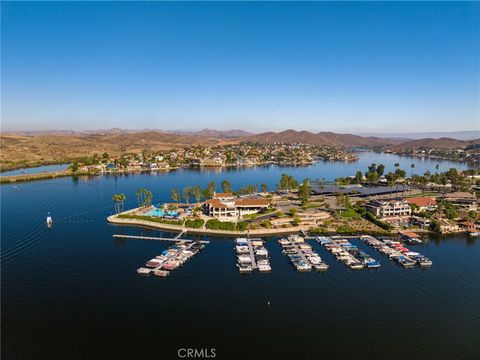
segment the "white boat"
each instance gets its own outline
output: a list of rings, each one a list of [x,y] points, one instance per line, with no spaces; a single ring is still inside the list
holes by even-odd
[[[137,272],[138,274],[147,275],[151,272],[151,269],[149,269],[141,267],[142,268],[137,269]]]
[[[47,214],[46,222],[48,226],[51,226],[53,223],[52,216],[51,218],[50,213]]]
[[[468,235],[472,237],[476,237],[480,236],[480,232],[479,232],[473,231],[475,232],[469,232]]]

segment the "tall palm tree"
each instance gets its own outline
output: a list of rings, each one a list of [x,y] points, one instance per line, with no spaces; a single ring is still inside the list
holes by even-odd
[[[195,186],[191,188],[191,192],[197,203],[199,203],[201,199],[202,195],[202,192],[200,187],[199,186]]]
[[[173,201],[178,203],[180,200],[180,195],[178,189],[172,189],[171,192],[171,198]]]
[[[183,189],[183,197],[185,201],[186,201],[188,205],[189,203],[189,202],[191,195],[191,189],[190,187],[186,187],[184,188]]]
[[[124,211],[124,202],[126,198],[127,197],[123,194],[114,194],[112,197],[113,202],[114,200],[115,210],[116,214],[117,214]]]
[[[412,171],[411,169],[411,178],[413,175],[413,169],[415,168],[415,164],[413,162],[410,167],[411,167]]]

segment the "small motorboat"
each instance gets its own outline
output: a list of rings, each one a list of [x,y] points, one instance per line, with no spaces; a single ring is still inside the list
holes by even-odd
[[[49,212],[47,215],[46,222],[48,227],[51,227],[53,223],[52,217],[51,216]]]

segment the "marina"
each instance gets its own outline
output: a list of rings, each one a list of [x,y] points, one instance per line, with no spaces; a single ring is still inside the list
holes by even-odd
[[[411,251],[407,248],[400,242],[386,239],[387,240],[379,240],[371,236],[366,235],[361,237],[364,243],[370,246],[380,252],[388,256],[390,260],[394,261],[398,264],[406,268],[410,268],[418,265],[421,267],[428,267],[432,266],[433,262],[428,258],[420,254],[421,253]]]
[[[235,250],[237,257],[237,267],[240,273],[250,273],[254,270],[258,270],[260,272],[270,272],[271,269],[268,250],[264,246],[264,241],[261,239],[236,238],[235,243]]]
[[[318,271],[326,271],[329,267],[314,250],[313,252],[311,245],[305,242],[303,237],[293,235],[286,238],[282,238],[277,242],[283,247],[282,253],[287,256],[290,262],[295,269],[300,272],[313,270],[312,268]]]
[[[352,270],[356,270],[366,268],[372,269],[374,268],[378,268],[382,265],[376,260],[356,246],[350,243],[347,239],[340,237],[341,238],[334,237],[330,238],[326,237],[317,237],[316,240],[335,256],[337,260],[343,263]]]
[[[175,270],[201,251],[206,246],[201,243],[194,241],[188,242],[185,241],[173,244],[169,248],[165,250],[158,256],[148,261],[144,267],[137,269],[137,273],[143,275],[148,275],[152,272],[155,276],[162,277],[169,276],[171,271]]]

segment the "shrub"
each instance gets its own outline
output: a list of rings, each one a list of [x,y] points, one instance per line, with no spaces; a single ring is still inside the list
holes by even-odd
[[[216,219],[211,219],[207,221],[206,226],[208,229],[215,230],[220,230],[235,231],[237,226],[236,227],[236,223],[232,222],[223,222]]]
[[[157,217],[148,216],[136,215],[126,214],[125,214],[118,215],[118,218],[135,219],[149,221],[173,225],[183,225],[183,221],[181,220],[168,220]]]
[[[392,227],[388,224],[377,219],[371,212],[367,211],[365,214],[365,219],[373,223],[381,228],[385,230],[391,230]]]
[[[349,226],[345,225],[341,225],[337,227],[336,232],[339,233],[354,233],[355,231],[355,229]]]
[[[248,223],[244,221],[240,221],[242,222],[237,223],[237,226],[238,230],[243,231],[247,229],[248,227]]]
[[[263,220],[261,223],[261,227],[262,226],[268,229],[272,227],[272,225],[271,221],[267,220]]]
[[[204,224],[204,220],[202,219],[187,219],[185,222],[185,226],[191,228],[201,228]]]

